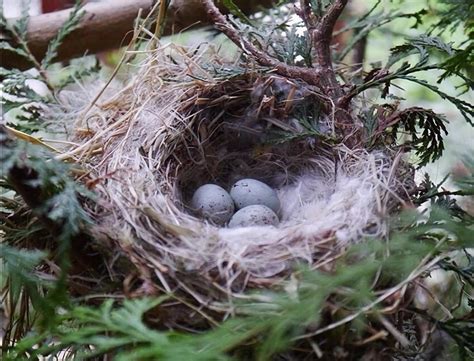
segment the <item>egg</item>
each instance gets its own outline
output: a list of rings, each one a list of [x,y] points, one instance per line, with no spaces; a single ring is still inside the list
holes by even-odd
[[[245,227],[252,226],[260,226],[271,225],[275,226],[279,223],[279,219],[273,210],[266,206],[262,205],[251,205],[241,209],[235,213],[228,224],[229,228]]]
[[[264,183],[254,179],[241,179],[231,187],[230,194],[234,201],[237,209],[240,209],[252,205],[264,205],[271,209],[276,213],[278,213],[280,208],[280,202],[276,191]]]
[[[191,204],[192,209],[200,216],[218,225],[223,225],[231,218],[234,212],[234,201],[225,189],[215,184],[205,184],[197,189],[192,197]]]

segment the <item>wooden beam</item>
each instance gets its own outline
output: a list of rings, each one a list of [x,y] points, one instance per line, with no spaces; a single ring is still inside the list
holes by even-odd
[[[141,8],[144,15],[148,14],[156,0],[108,0],[102,2],[86,4],[83,8],[85,13],[77,29],[65,39],[59,50],[57,61],[64,61],[87,54],[91,54],[116,48],[125,45],[130,39],[136,17]],[[28,25],[27,36],[28,45],[35,58],[40,61],[44,57],[49,43],[56,35],[59,29],[69,16],[70,10],[65,10],[32,17]],[[169,8],[168,17],[164,32],[165,35],[177,33],[191,26],[200,26],[210,24],[200,0],[173,0]],[[30,62],[15,53],[0,48],[0,63],[2,67],[9,68],[26,69],[33,66]],[[262,0],[258,1],[246,0],[238,0],[234,2],[247,14],[254,12],[263,6],[270,6],[274,0]],[[0,38],[5,39],[5,35],[0,31]]]

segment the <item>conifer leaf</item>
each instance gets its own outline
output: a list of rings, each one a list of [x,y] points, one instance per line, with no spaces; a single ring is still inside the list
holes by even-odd
[[[401,111],[398,115],[399,121],[393,126],[392,131],[395,136],[402,126],[404,131],[411,135],[412,139],[410,143],[413,148],[420,159],[419,165],[422,166],[441,157],[444,150],[443,136],[447,134],[447,130],[445,126],[446,120],[444,117],[430,110],[417,107],[413,107]],[[418,128],[422,129],[420,135]]]
[[[20,3],[21,12],[21,16],[17,19],[13,26],[14,26],[17,31],[18,34],[26,34],[27,32],[27,28],[29,20],[29,11],[31,4],[31,0],[21,0]]]
[[[64,24],[63,24],[55,38],[49,43],[47,51],[41,63],[42,68],[46,68],[51,65],[58,53],[60,47],[65,38],[75,30],[79,24],[80,21],[85,14],[85,11],[82,10],[81,3],[78,1],[75,6],[70,13],[68,18]]]
[[[13,47],[12,45],[5,41],[0,41],[0,49],[5,50],[16,53],[16,54],[28,59],[29,59],[30,56],[29,55],[24,49],[16,47]]]

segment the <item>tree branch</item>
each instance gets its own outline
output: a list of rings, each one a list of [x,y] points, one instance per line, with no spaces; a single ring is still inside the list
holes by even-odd
[[[317,62],[321,68],[322,78],[327,83],[323,85],[328,86],[329,94],[335,99],[336,99],[343,95],[342,87],[337,81],[335,73],[332,64],[331,51],[330,47],[334,28],[337,20],[343,11],[349,0],[335,0],[321,19],[317,27],[314,32],[314,45],[316,52]]]
[[[319,86],[320,84],[320,75],[318,69],[293,66],[281,62],[271,57],[271,56],[255,47],[251,42],[243,38],[239,32],[230,24],[225,17],[215,5],[213,0],[202,0],[202,3],[206,10],[215,27],[221,31],[245,53],[251,56],[261,65],[274,68],[277,73],[283,76],[295,79],[299,79],[303,80],[309,84]]]

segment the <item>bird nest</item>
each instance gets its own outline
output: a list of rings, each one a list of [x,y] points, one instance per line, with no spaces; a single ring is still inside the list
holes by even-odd
[[[90,231],[97,239],[107,237],[140,269],[147,284],[167,292],[183,292],[200,304],[216,311],[225,311],[229,300],[249,289],[276,287],[303,264],[310,268],[328,271],[348,246],[370,237],[384,238],[388,230],[387,217],[403,196],[408,178],[400,174],[408,169],[389,149],[370,151],[345,146],[343,142],[336,142],[337,118],[326,109],[317,107],[321,94],[303,82],[276,76],[256,67],[241,68],[237,65],[225,63],[210,49],[190,55],[182,49],[170,46],[151,51],[125,87],[112,84],[104,88],[95,104],[82,103],[77,92],[62,92],[62,103],[70,109],[84,106],[70,130],[70,141],[75,144],[61,157],[75,159],[87,170],[82,179],[97,195],[95,202],[84,205],[96,223]],[[214,183],[228,189],[233,182],[243,178],[253,178],[263,181],[277,190],[281,205],[279,225],[232,228],[216,226],[194,215],[189,208],[189,201],[196,188],[205,183]],[[314,127],[310,128],[306,123],[311,115]],[[312,113],[301,113],[302,109],[312,109]]]

